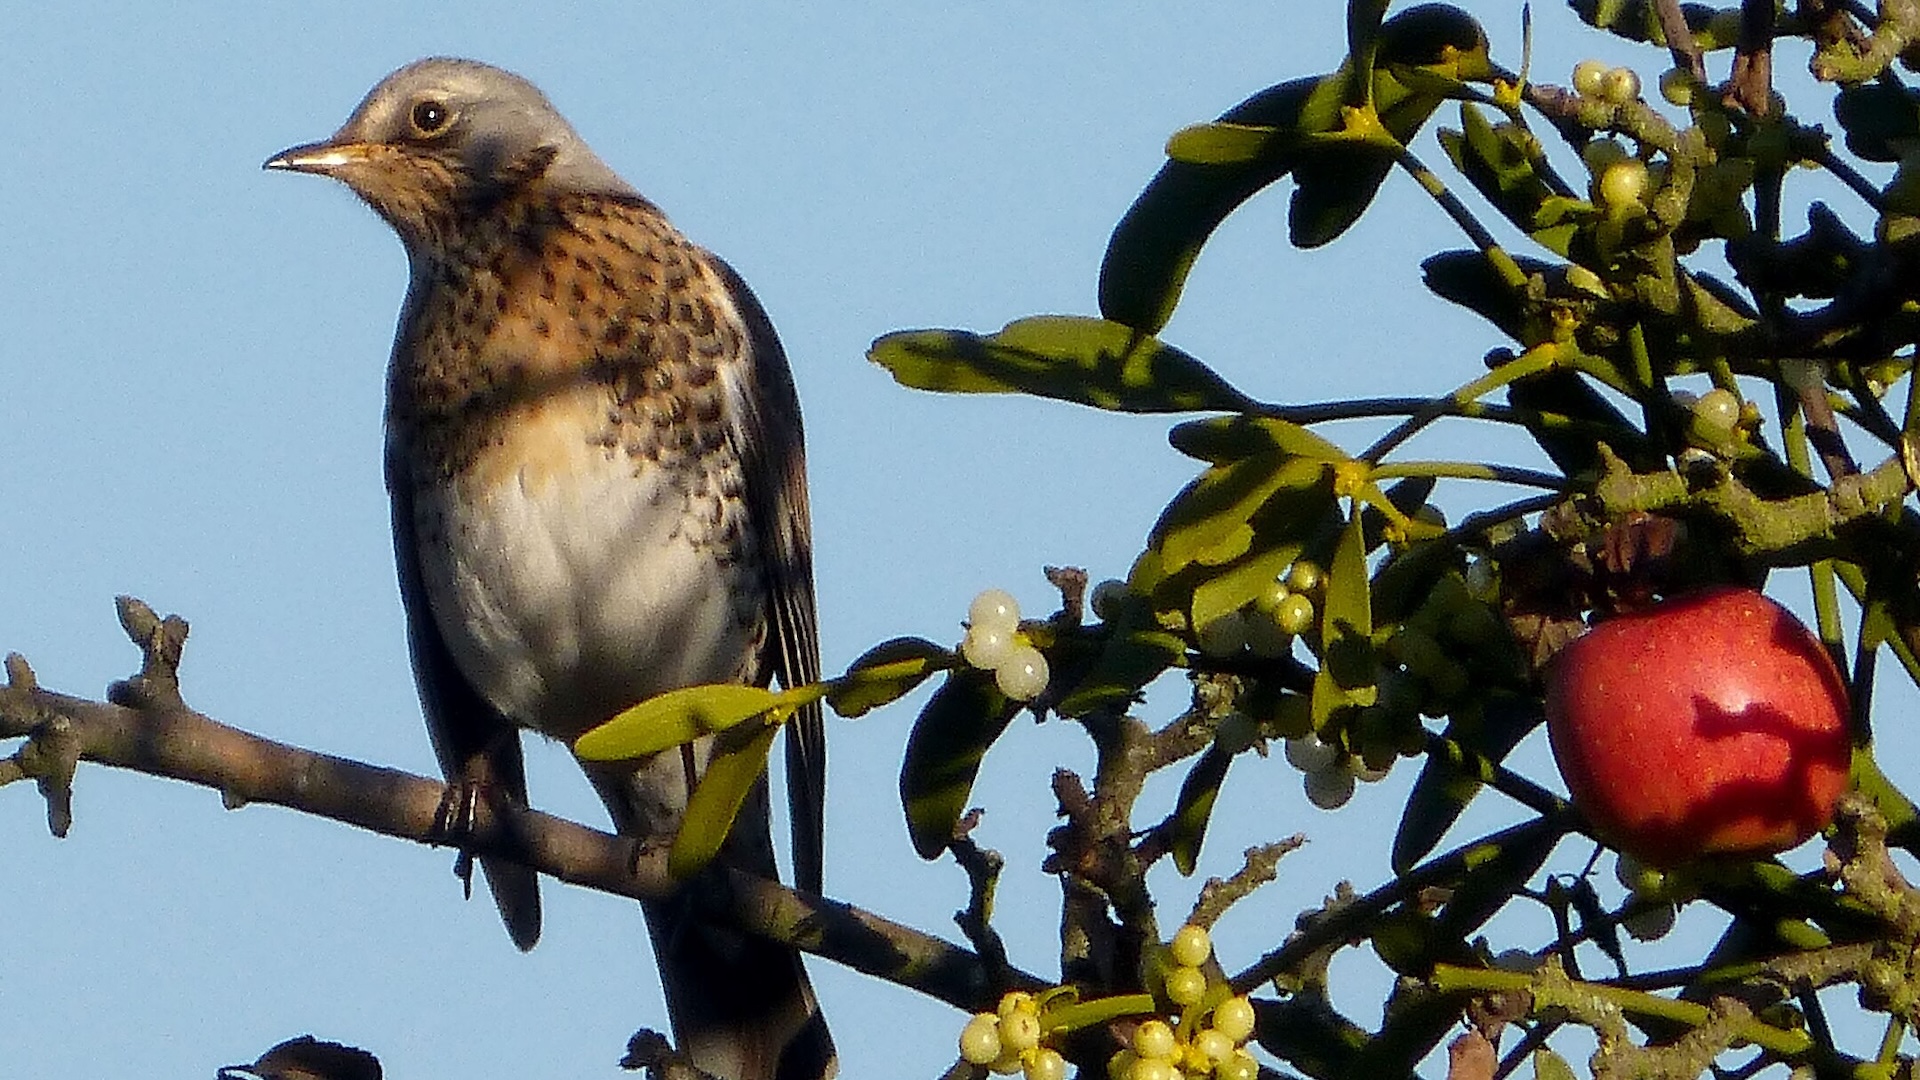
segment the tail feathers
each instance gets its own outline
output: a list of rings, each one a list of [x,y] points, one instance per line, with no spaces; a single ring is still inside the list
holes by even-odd
[[[699,921],[684,898],[644,905],[678,1047],[700,1070],[723,1080],[831,1080],[839,1071],[834,1045],[796,950]]]
[[[541,905],[537,873],[521,864],[496,858],[484,858],[480,860],[482,874],[513,944],[523,952],[531,950],[539,939],[542,922]]]

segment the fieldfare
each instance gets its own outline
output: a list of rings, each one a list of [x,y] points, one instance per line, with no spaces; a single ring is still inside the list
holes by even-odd
[[[387,374],[386,467],[399,576],[418,686],[437,757],[452,784],[525,803],[519,728],[567,741],[649,696],[703,682],[799,685],[819,678],[801,416],[784,352],[761,305],[729,265],[685,239],[654,206],[604,164],[532,83],[477,61],[437,58],[411,63],[380,81],[332,137],[275,155],[266,165],[343,181],[400,235],[412,270]],[[821,1080],[837,1071],[832,1043],[796,951],[707,922],[685,897],[643,904],[679,1046],[701,1069],[724,1080]],[[700,745],[638,763],[584,766],[620,833],[654,843],[672,836],[710,748]],[[824,747],[818,706],[790,724],[787,756],[798,886],[820,891]],[[541,928],[536,874],[516,864],[485,858],[481,869],[515,944],[530,949]],[[766,877],[776,874],[764,778],[720,857]]]

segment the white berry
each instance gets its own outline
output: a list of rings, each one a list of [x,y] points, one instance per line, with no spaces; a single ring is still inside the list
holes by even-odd
[[[969,607],[968,620],[971,627],[984,625],[1011,628],[1017,625],[1020,619],[1020,611],[1017,601],[1010,593],[997,588],[983,591],[974,598]]]
[[[1143,1022],[1135,1029],[1132,1040],[1132,1048],[1143,1061],[1172,1061],[1177,1049],[1177,1042],[1172,1028],[1162,1020],[1152,1019]]]
[[[1042,1047],[1026,1057],[1024,1065],[1024,1080],[1064,1080],[1066,1073],[1066,1062],[1062,1055],[1050,1048]]]
[[[993,1013],[980,1013],[971,1018],[962,1031],[959,1038],[959,1048],[962,1058],[971,1064],[983,1066],[988,1065],[999,1058],[1002,1050],[999,1032],[999,1018]]]
[[[1311,803],[1322,810],[1335,810],[1345,805],[1353,796],[1356,786],[1355,776],[1345,768],[1331,768],[1305,773],[1303,780],[1306,796]]]
[[[1253,1033],[1257,1016],[1248,997],[1240,996],[1225,1000],[1214,1008],[1211,1027],[1225,1035],[1236,1044],[1243,1042]]]
[[[996,686],[1010,699],[1016,701],[1028,701],[1039,695],[1046,687],[1050,676],[1048,663],[1044,655],[1030,645],[1018,645],[995,669]]]
[[[1108,579],[1095,586],[1091,593],[1090,604],[1094,614],[1104,621],[1110,621],[1118,614],[1125,602],[1129,592],[1126,582],[1115,579]]]
[[[1176,964],[1188,967],[1199,967],[1211,956],[1212,948],[1209,932],[1202,926],[1189,923],[1180,927],[1169,944],[1169,949]]]
[[[968,664],[983,670],[995,670],[1011,656],[1018,644],[1012,625],[994,625],[975,623],[969,627],[961,645],[961,651]]]
[[[1339,756],[1339,751],[1312,734],[1286,739],[1283,755],[1289,764],[1305,773],[1313,773],[1327,770],[1335,764]]]

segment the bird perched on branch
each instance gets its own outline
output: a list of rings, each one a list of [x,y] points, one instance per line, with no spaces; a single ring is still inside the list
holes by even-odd
[[[717,682],[804,684],[819,678],[802,432],[798,403],[783,351],[761,306],[730,266],[690,242],[596,155],[533,84],[477,61],[437,58],[410,63],[379,82],[332,137],[277,154],[265,166],[341,180],[400,234],[412,271],[389,366],[386,459],[398,569],[419,690],[440,764],[459,790],[524,803],[521,727],[567,742],[635,702],[688,685]],[[683,897],[644,904],[679,1048],[701,1069],[724,1080],[818,1080],[837,1071],[831,1041],[796,951],[710,923]],[[619,831],[650,843],[672,837],[710,748],[698,745],[641,762],[586,766]],[[787,756],[799,887],[819,892],[824,748],[818,706],[790,723]],[[536,875],[495,857],[481,867],[514,943],[530,949],[541,929]],[[720,856],[733,867],[775,875],[764,777]]]

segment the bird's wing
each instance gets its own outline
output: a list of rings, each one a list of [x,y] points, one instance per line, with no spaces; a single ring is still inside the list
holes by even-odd
[[[766,313],[741,277],[722,260],[709,255],[746,327],[746,383],[734,397],[730,423],[744,460],[747,498],[760,549],[767,554],[771,623],[764,673],[777,676],[782,686],[791,687],[819,681],[820,670],[803,431],[798,399],[783,348]],[[824,793],[826,757],[823,713],[818,702],[806,706],[789,722],[786,753],[796,884],[803,892],[821,893],[823,871]]]
[[[386,465],[399,584],[407,620],[410,655],[428,730],[443,772],[450,783],[470,785],[472,790],[522,806],[527,805],[527,786],[518,729],[481,697],[458,669],[434,620],[422,578],[411,480],[402,453],[390,440]],[[542,926],[537,872],[519,864],[495,858],[480,859],[484,877],[512,941],[523,951],[533,948]]]

